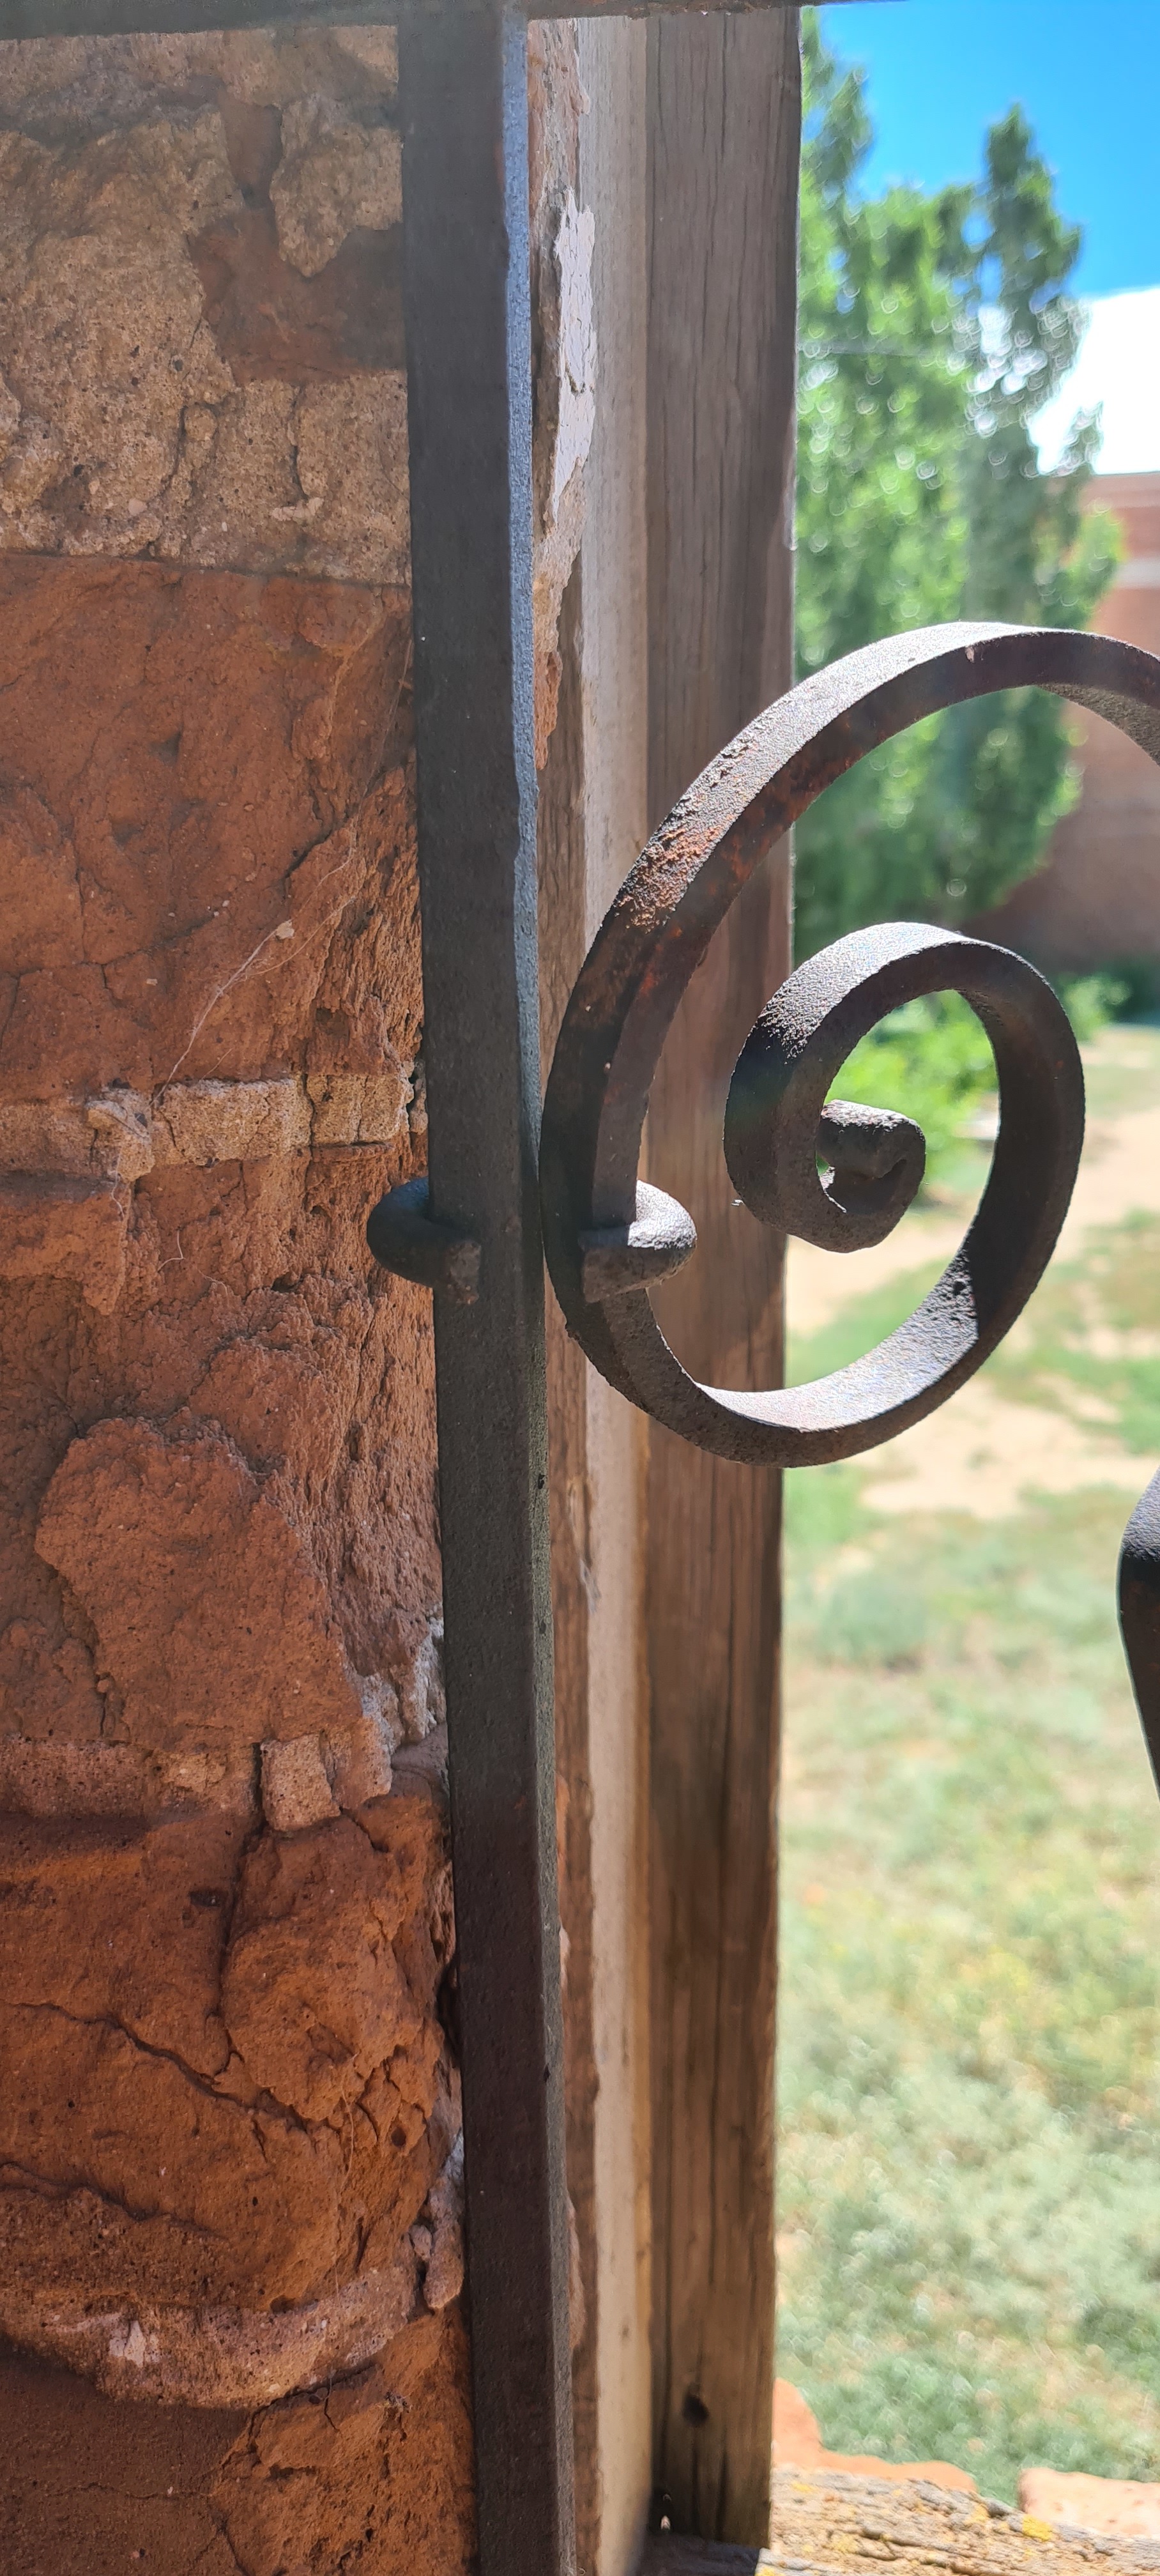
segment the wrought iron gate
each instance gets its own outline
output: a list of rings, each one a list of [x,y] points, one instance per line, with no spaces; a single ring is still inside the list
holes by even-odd
[[[21,37],[399,21],[404,155],[404,243],[429,1177],[381,1203],[368,1228],[377,1259],[434,1287],[454,1864],[460,1954],[468,2233],[482,2576],[570,2576],[574,2555],[543,1348],[543,1251],[571,1328],[598,1370],[648,1412],[719,1455],[797,1464],[857,1453],[932,1410],[965,1381],[1011,1324],[1051,1256],[1082,1142],[1082,1083],[1068,1024],[1045,984],[1006,953],[909,924],[858,935],[797,971],[767,1006],[740,1055],[724,1141],[736,1189],[758,1216],[840,1250],[883,1238],[921,1180],[923,1140],[909,1121],[824,1103],[840,1064],[862,1032],[909,994],[954,988],[974,1004],[996,1047],[1003,1115],[990,1184],[963,1248],[912,1319],[870,1356],[817,1387],[747,1397],[694,1384],[662,1341],[647,1287],[692,1254],[696,1237],[683,1210],[636,1179],[649,1082],[678,996],[759,857],[829,781],[885,736],[953,701],[1030,681],[1098,709],[1160,758],[1160,661],[1099,637],[969,626],[892,640],[797,688],[726,749],[651,840],[602,928],[569,1004],[540,1128],[531,618],[531,450],[525,15],[463,5],[396,7],[379,0],[2,0],[0,34]],[[1125,1632],[1154,1762],[1160,1750],[1160,1668],[1150,1611],[1160,1591],[1160,1479],[1132,1519],[1121,1578]],[[538,1],[536,15],[578,15],[576,0]]]

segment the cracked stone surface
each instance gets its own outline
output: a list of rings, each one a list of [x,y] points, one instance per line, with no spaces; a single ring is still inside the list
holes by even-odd
[[[16,2576],[101,2576],[134,2560],[216,2576],[458,2576],[474,2551],[462,2253],[430,1304],[420,1290],[371,1271],[362,1228],[382,1189],[424,1168],[426,1140],[410,699],[410,615],[395,43],[389,30],[0,44],[0,1816],[0,2403],[16,2431],[0,2482],[0,2562]],[[536,332],[536,709],[541,757],[554,718],[558,605],[578,543],[593,361],[584,296],[591,232],[574,203],[579,88],[571,30],[551,27],[532,42],[531,132]]]
[[[20,45],[0,48],[0,549],[300,571],[372,582],[405,582],[408,562],[405,409],[399,263],[400,190],[393,37],[350,39],[128,39],[86,44]]]
[[[371,1273],[362,1230],[372,1200],[424,1162],[393,37],[356,34],[0,46],[0,1966],[0,2372],[14,2441],[0,2485],[0,2555],[6,2570],[96,2576],[133,2560],[255,2576],[355,2562],[373,2576],[466,2569],[473,2541],[465,2339],[444,2248],[431,2302],[413,2234],[443,2182],[459,2131],[458,2074],[440,2007],[454,1947],[440,1727],[440,1593],[429,1306],[420,1292]]]
[[[5,2576],[35,2576],[82,2568],[85,2576],[118,2576],[135,2563],[188,2576],[254,2576],[254,2571],[332,2571],[343,2548],[350,2568],[441,2576],[468,2561],[451,2554],[446,2534],[471,2525],[471,2430],[465,2395],[465,2339],[457,2307],[442,2317],[420,2315],[390,2338],[370,2364],[326,2388],[288,2397],[248,2416],[234,2408],[124,2405],[57,2365],[25,2360],[0,2346],[0,2402],[8,2422],[20,2421],[20,2442],[8,2464],[0,2517]],[[441,2499],[442,2537],[432,2529],[430,2497]]]

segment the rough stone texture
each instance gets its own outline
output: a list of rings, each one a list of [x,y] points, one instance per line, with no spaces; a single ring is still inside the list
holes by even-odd
[[[357,230],[384,231],[401,220],[401,153],[398,132],[391,126],[365,127],[331,100],[314,96],[291,101],[282,115],[282,155],[270,186],[281,256],[305,277],[317,276],[339,252],[348,235]]]
[[[202,2574],[456,2576],[473,2552],[457,2073],[444,2019],[454,1943],[443,1778],[440,1587],[429,1300],[371,1270],[362,1228],[381,1190],[424,1166],[426,1133],[409,689],[410,627],[395,44],[386,30],[0,45],[0,1959],[0,2331],[6,2335],[7,2569],[95,2576],[138,2555]],[[583,236],[571,191],[579,99],[572,32],[553,28],[535,52],[531,121],[539,330],[537,696],[546,744],[558,599],[577,544],[584,430]]]
[[[421,2316],[391,2339],[367,2368],[313,2394],[288,2398],[249,2416],[227,2409],[122,2406],[61,2368],[34,2362],[0,2344],[0,2406],[21,2437],[10,2449],[0,2499],[0,2560],[7,2576],[120,2575],[136,2563],[179,2576],[328,2576],[342,2566],[365,2576],[451,2576],[467,2562],[451,2536],[471,2528],[471,2430],[466,2397],[466,2346],[460,2315],[454,2306],[440,2316]]]
[[[284,2568],[325,2576],[336,2566],[358,2567],[361,2576],[390,2576],[404,2567],[408,2576],[445,2576],[449,2564],[441,2534],[470,2526],[471,2429],[464,2396],[464,2338],[457,2312],[418,2321],[385,2348],[372,2368],[334,2389],[295,2399],[260,2414],[226,2458],[212,2495],[213,2508],[221,2515],[235,2562],[249,2576],[274,2576]]]
[[[0,50],[0,547],[312,572],[388,584],[406,579],[408,551],[397,134],[392,124],[396,50],[390,32],[340,31],[331,36],[25,42]]]
[[[6,2349],[5,2568],[90,2576],[133,2559],[255,2576],[357,2563],[371,2575],[467,2567],[472,2550],[471,2443],[452,2242],[458,2078],[439,2006],[454,1942],[440,1752],[440,1599],[429,1307],[419,1291],[370,1273],[362,1225],[376,1195],[423,1164],[421,1009],[408,687],[410,639],[393,38],[343,34],[0,46],[0,1951],[0,2324]]]

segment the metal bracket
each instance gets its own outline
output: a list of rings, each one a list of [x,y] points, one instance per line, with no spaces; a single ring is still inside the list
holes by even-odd
[[[441,1293],[460,1305],[473,1305],[478,1297],[481,1257],[480,1242],[429,1215],[429,1183],[425,1174],[392,1188],[373,1208],[366,1224],[366,1241],[377,1264],[388,1272]]]
[[[393,1262],[420,1256],[441,1268],[434,1318],[453,1866],[458,1955],[478,2550],[481,2576],[573,2576],[575,2557],[561,1986],[556,1841],[543,1296],[534,1157],[539,1101],[532,599],[531,352],[526,20],[467,8],[403,16],[399,32],[419,871],[432,1206],[469,1220],[470,1244],[415,1200],[383,1222]]]
[[[581,1293],[588,1302],[597,1303],[632,1289],[646,1288],[675,1273],[696,1249],[696,1228],[687,1211],[669,1195],[638,1179],[635,1217],[628,1223],[588,1229],[579,1236]]]

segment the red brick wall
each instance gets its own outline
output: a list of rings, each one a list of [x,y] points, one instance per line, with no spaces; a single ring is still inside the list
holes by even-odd
[[[1137,956],[1160,959],[1160,771],[1147,754],[1100,717],[1073,709],[1083,777],[1081,800],[1056,830],[1045,866],[974,928],[1028,953],[1051,968],[1079,970]],[[1100,475],[1089,488],[1092,506],[1114,511],[1124,531],[1125,558],[1092,621],[1093,628],[1160,654],[1160,474]]]

